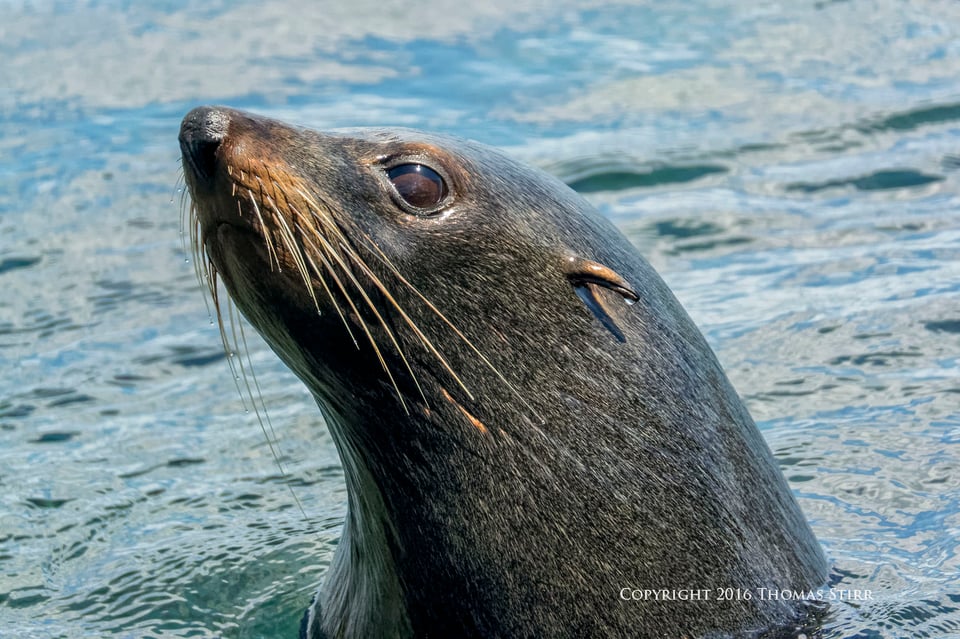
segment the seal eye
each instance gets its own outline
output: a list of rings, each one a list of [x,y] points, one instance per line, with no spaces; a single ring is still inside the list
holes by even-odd
[[[444,180],[436,171],[422,164],[409,163],[397,165],[387,171],[387,175],[399,195],[406,204],[417,209],[432,209],[441,203],[447,195],[448,189]]]

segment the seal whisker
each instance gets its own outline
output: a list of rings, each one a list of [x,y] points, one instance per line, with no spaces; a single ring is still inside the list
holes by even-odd
[[[425,406],[429,406],[429,402],[422,388],[418,377],[411,365],[394,331],[368,294],[361,286],[358,280],[348,269],[348,273],[351,281],[357,289],[369,308],[374,314],[401,359],[415,386]],[[348,255],[352,261],[357,262],[384,295],[390,300],[390,295],[375,276],[367,269],[365,264],[354,251],[348,249]]]
[[[187,190],[185,186],[181,187],[181,184],[185,185],[185,179],[182,167],[176,183],[180,193],[178,209],[179,209],[179,214],[181,245],[184,254],[188,256],[192,253],[193,246],[191,243],[191,250],[187,251],[187,241],[192,239],[192,235],[187,227],[188,221],[191,226],[198,217],[193,213],[195,204],[192,199],[188,199]]]
[[[400,272],[388,257],[365,232],[358,229],[359,234],[366,240],[367,248],[371,248],[384,265],[406,286],[444,323],[467,345],[494,374],[516,395],[522,396],[519,392],[499,370],[458,327],[408,280]]]
[[[301,188],[297,187],[296,192],[304,201],[307,205],[308,210],[324,225],[331,225],[335,228],[330,229],[336,232],[338,236],[342,236],[342,231],[336,226],[334,217],[329,214],[329,207],[321,206],[312,195],[306,192]]]
[[[189,238],[190,246],[189,254],[193,262],[192,266],[197,279],[209,290],[211,286],[210,270],[216,268],[205,254],[202,244],[202,230],[198,212],[195,201],[191,201],[187,212],[189,225],[187,233]],[[203,298],[206,310],[212,321],[213,311],[208,296],[204,294]],[[182,214],[181,221],[181,228],[185,221]]]
[[[313,302],[315,308],[318,314],[320,313],[320,307],[312,284],[307,266],[304,260],[304,251],[291,230],[284,217],[279,210],[275,202],[269,195],[265,195],[266,201],[271,208],[278,223],[279,235],[281,242],[285,245],[293,260],[304,282],[306,288]]]
[[[325,211],[306,193],[298,188],[298,193],[303,197],[315,219],[326,229],[339,239],[338,244],[392,305],[428,351],[436,358],[472,401],[473,395],[439,350],[404,310],[386,286],[361,257],[331,216],[324,215]],[[338,250],[325,237],[322,232],[315,235],[325,244],[329,253],[335,257],[378,320],[396,349],[426,405],[429,405],[418,379],[391,329],[348,266],[342,259]],[[362,234],[369,240],[369,236]]]
[[[246,410],[246,399],[248,399],[266,440],[272,456],[282,477],[286,478],[289,474],[284,467],[278,446],[279,440],[265,403],[261,387],[253,366],[249,348],[239,311],[227,295],[227,321],[225,323],[216,267],[206,254],[202,240],[202,228],[195,202],[191,201],[187,214],[190,222],[189,235],[195,270],[198,280],[204,283],[210,295],[210,301],[204,295],[204,301],[211,317],[215,316],[228,366],[242,403]],[[313,525],[292,485],[285,483],[305,522],[309,525]],[[181,204],[181,228],[185,220],[185,205]],[[242,216],[242,206],[237,198],[238,211]],[[246,356],[246,364],[242,356],[237,355],[241,352]],[[237,185],[233,184],[234,192]],[[229,333],[226,324],[230,326]]]
[[[335,241],[350,253],[356,253],[356,249],[348,238],[347,233],[341,228],[337,218],[329,213],[326,207],[320,206],[315,199],[298,187],[297,192],[304,200],[307,206],[307,210],[311,215],[321,226],[325,232],[321,235],[327,244],[329,250],[336,252],[336,250],[332,243],[326,238],[326,234],[331,235]],[[342,268],[348,268],[344,263]],[[359,228],[355,230],[362,233]]]
[[[228,358],[228,362],[234,377],[234,382],[241,397],[245,410],[250,410],[247,406],[247,402],[240,386],[240,381],[244,376],[242,361],[238,356],[239,350],[239,341],[237,328],[239,313],[232,299],[227,295],[227,310],[226,317],[230,332],[226,338],[229,346],[225,345]]]
[[[384,287],[359,256],[333,218],[309,196],[299,188],[297,193],[303,198],[312,216],[324,230],[310,234],[304,233],[303,240],[311,245],[316,253],[323,259],[324,252],[334,258],[360,294],[366,304],[374,314],[401,359],[425,405],[430,405],[418,379],[411,365],[393,330],[388,324],[382,314],[356,278],[336,247],[326,237],[327,232],[339,239],[338,243],[353,261],[360,264],[370,278],[374,280],[380,290],[385,291]],[[324,251],[319,250],[310,240],[311,236],[317,238],[323,245]],[[325,267],[336,277],[333,265],[324,258]],[[338,277],[337,284],[345,296],[349,297]],[[393,383],[393,375],[387,370],[388,375]],[[292,207],[293,212],[300,212]],[[369,333],[368,338],[373,340]],[[303,232],[302,227],[297,227]]]
[[[282,477],[286,479],[289,475],[283,464],[279,449],[279,440],[267,410],[260,385],[255,373],[239,310],[228,295],[226,313],[222,312],[215,271],[210,271],[213,275],[212,281],[214,302],[222,344],[227,358],[227,363],[243,406],[246,411],[252,410],[265,437],[268,447]],[[309,525],[313,525],[291,484],[285,483],[304,520]],[[224,315],[226,315],[229,333],[224,322]],[[250,409],[246,406],[249,399]]]
[[[376,306],[364,290],[344,259],[326,239],[321,232],[315,235],[326,247],[327,252],[338,264],[359,293],[366,304],[374,314],[379,323],[398,352],[407,369],[411,374],[418,391],[426,402],[423,392],[395,336]],[[335,276],[335,280],[351,308],[359,319],[361,326],[398,396],[405,411],[409,412],[407,405],[390,369],[375,339],[348,292],[339,278]],[[323,253],[310,241],[308,237],[304,235],[304,241],[310,244],[323,260],[328,270],[333,273],[332,264],[326,259],[322,257]]]
[[[316,275],[333,306],[355,346],[359,347],[355,336],[341,308],[340,304],[334,295],[327,282],[322,271],[315,261],[313,256],[309,251],[305,251],[304,256],[311,269]],[[313,249],[313,253],[321,260],[329,275],[333,277],[339,289],[344,293],[344,288],[332,265],[324,254],[310,241],[308,233],[297,223],[295,223],[297,229],[301,232],[304,243]]]
[[[230,346],[228,335],[224,321],[224,316],[221,304],[216,269],[211,267],[208,271],[208,284],[211,295],[212,305],[215,311],[215,315],[222,345],[227,358],[227,363],[235,377],[232,360],[232,350]],[[227,295],[227,303],[230,304],[230,299]]]
[[[256,417],[267,442],[269,449],[282,477],[287,478],[289,474],[282,463],[279,447],[279,439],[277,435],[265,403],[260,385],[253,366],[242,322],[239,317],[239,312],[234,309],[237,314],[236,324],[239,328],[240,339],[247,362],[245,367],[242,357],[238,358],[243,375],[243,380]],[[301,501],[289,482],[285,482],[288,489],[306,523],[312,527],[313,523],[306,513]],[[250,378],[254,381],[252,389],[246,373],[248,369],[250,373]],[[254,388],[256,392],[256,400],[254,396]]]
[[[240,375],[234,358],[238,350],[238,343],[236,327],[238,311],[229,295],[226,298],[226,313],[221,303],[219,283],[215,267],[211,264],[208,270],[208,285],[210,289],[213,306],[221,339],[221,343],[225,353],[228,367],[232,376],[243,406],[247,410],[245,397],[239,384]]]
[[[271,233],[265,222],[262,214],[252,190],[248,188],[247,191],[249,199],[258,218],[263,232],[263,236],[267,246],[268,252],[272,257],[272,261],[270,261],[271,271],[275,263],[278,272],[282,272],[280,261],[275,249]],[[239,199],[238,206],[239,208]]]
[[[191,247],[190,254],[193,260],[193,269],[199,281],[204,281],[204,274],[206,270],[206,260],[202,259],[201,234],[201,227],[195,201],[191,203],[188,213],[189,217],[189,225],[187,230]]]
[[[301,258],[302,251],[299,247],[299,244],[290,229],[276,199],[267,191],[267,186],[257,173],[252,174],[259,185],[259,190],[262,202],[267,204],[267,210],[273,214],[272,218],[275,223],[279,238],[288,250],[298,269],[310,288],[308,274]],[[283,192],[276,182],[270,178],[269,169],[264,167],[267,177],[274,188],[274,194]],[[289,209],[293,212],[292,207],[284,207]]]
[[[474,396],[458,374],[453,369],[439,350],[423,332],[416,323],[406,312],[390,291],[362,259],[354,251],[348,254],[397,312],[418,338],[423,345],[439,362],[471,400],[473,400]],[[419,385],[414,374],[414,379],[419,389]]]
[[[377,342],[363,318],[352,297],[326,256],[333,258],[338,264],[354,285],[390,336],[392,342],[396,345],[396,341],[376,307],[363,290],[350,270],[346,262],[333,245],[329,243],[322,232],[312,234],[326,247],[326,254],[310,241],[310,235],[304,232],[301,239],[311,247],[316,255],[321,258],[329,273],[333,276],[336,283],[351,309],[357,317],[361,328],[375,352],[377,358],[388,377],[406,413],[410,412],[397,383]],[[355,345],[359,345],[350,329],[342,312],[337,306],[337,311],[346,326]],[[326,288],[326,285],[321,273],[314,263],[313,268]],[[328,296],[336,303],[335,299],[327,287]],[[326,230],[328,225],[324,224],[322,218],[317,217]],[[307,286],[312,290],[312,284],[308,281]],[[401,352],[401,356],[406,364],[406,359]],[[299,230],[303,232],[303,228],[298,226]]]

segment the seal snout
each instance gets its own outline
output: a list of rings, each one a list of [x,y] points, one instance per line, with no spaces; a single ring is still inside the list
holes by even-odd
[[[221,108],[204,106],[193,109],[183,119],[180,130],[179,141],[184,163],[189,166],[196,178],[200,180],[210,180],[214,175],[218,161],[217,154],[221,144],[226,137],[230,119],[229,111]]]

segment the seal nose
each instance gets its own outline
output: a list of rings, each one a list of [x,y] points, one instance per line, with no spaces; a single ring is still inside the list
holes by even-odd
[[[197,177],[204,180],[210,180],[215,172],[217,164],[217,152],[227,133],[229,122],[229,113],[220,107],[205,107],[194,108],[182,120],[179,136],[179,141],[183,159]]]

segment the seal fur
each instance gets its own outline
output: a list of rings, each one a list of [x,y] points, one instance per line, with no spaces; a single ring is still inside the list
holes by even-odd
[[[801,602],[747,597],[716,600],[718,589],[808,590],[824,583],[827,568],[822,552],[761,436],[702,336],[657,274],[610,223],[560,181],[474,142],[400,129],[317,132],[222,107],[200,107],[183,118],[180,140],[198,245],[213,292],[221,279],[235,304],[314,395],[338,447],[348,487],[348,514],[332,567],[304,626],[307,637],[666,637],[751,636],[797,623],[806,612]],[[443,182],[447,193],[430,207],[411,206],[389,177],[391,168],[406,164],[428,166]],[[621,599],[621,589],[708,589],[713,598],[698,602]]]

